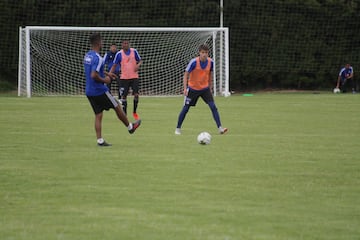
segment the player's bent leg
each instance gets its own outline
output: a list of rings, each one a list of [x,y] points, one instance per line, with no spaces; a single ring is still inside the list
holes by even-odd
[[[128,127],[129,123],[128,119],[126,115],[121,107],[121,105],[119,105],[114,108],[114,109],[119,120],[123,122],[126,127],[127,125]]]
[[[123,122],[126,127],[127,127],[130,134],[133,134],[138,127],[140,126],[141,122],[141,120],[139,119],[133,123],[130,123],[127,117],[123,111],[120,105],[119,105],[113,109],[115,110],[115,111],[119,120]]]

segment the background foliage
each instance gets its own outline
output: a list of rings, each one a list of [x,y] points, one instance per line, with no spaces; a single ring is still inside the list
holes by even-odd
[[[345,62],[350,62],[355,70],[359,68],[360,56],[360,0],[235,0],[224,0],[224,26],[230,28],[230,72],[231,89],[287,88],[310,89],[326,88],[333,86],[339,70]],[[4,81],[16,84],[17,80],[18,48],[18,26],[35,25],[81,26],[100,26],[187,27],[215,27],[220,25],[219,9],[219,0],[179,1],[153,0],[136,0],[125,2],[115,0],[99,1],[63,0],[21,0],[17,1],[4,0],[0,1],[0,22],[1,26],[0,45],[0,85],[5,86]]]

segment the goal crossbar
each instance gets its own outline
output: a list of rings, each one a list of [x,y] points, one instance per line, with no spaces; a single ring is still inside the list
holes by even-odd
[[[27,26],[24,28],[31,30],[48,30],[71,31],[125,31],[140,32],[138,31],[147,32],[157,31],[164,32],[184,32],[182,31],[197,32],[224,31],[228,31],[228,27],[86,27],[66,26]]]

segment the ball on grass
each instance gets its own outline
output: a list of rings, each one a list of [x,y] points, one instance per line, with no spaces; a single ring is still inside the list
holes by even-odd
[[[197,136],[197,140],[199,144],[206,145],[210,144],[211,140],[211,135],[207,132],[202,132]]]

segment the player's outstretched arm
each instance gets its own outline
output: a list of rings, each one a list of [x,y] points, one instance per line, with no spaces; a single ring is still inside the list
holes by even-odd
[[[114,73],[116,69],[117,65],[118,64],[113,64],[109,72],[110,73]]]
[[[109,76],[105,76],[105,78],[102,78],[99,74],[98,72],[94,71],[92,71],[91,74],[91,78],[95,79],[96,81],[106,83],[110,83],[111,81],[110,77]]]
[[[340,76],[338,76],[336,88],[339,88],[340,84]]]
[[[116,74],[111,72],[105,72],[107,71],[104,72],[107,77],[108,75],[111,79],[115,79],[117,77]]]

